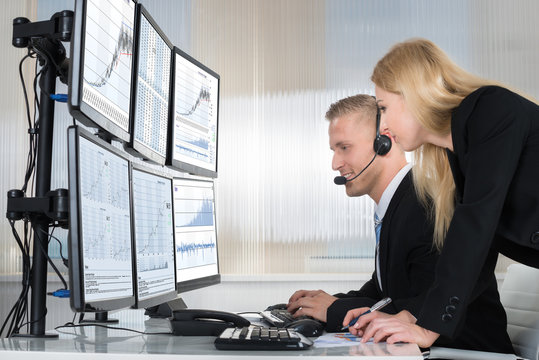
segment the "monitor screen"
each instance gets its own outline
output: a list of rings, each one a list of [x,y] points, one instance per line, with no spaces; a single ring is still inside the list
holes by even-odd
[[[136,284],[136,308],[151,307],[176,298],[175,263],[174,259],[175,251],[172,198],[172,179],[152,171],[139,165],[133,165],[132,174],[132,189],[134,234],[135,240],[134,244]]]
[[[213,181],[175,178],[173,183],[174,187],[175,240],[176,244],[176,267],[177,289],[179,293],[218,283],[220,282],[218,263],[216,225],[214,195],[214,186]]]
[[[219,75],[174,46],[173,53],[174,58],[172,87],[171,128],[167,164],[186,172],[201,176],[217,177],[218,116],[219,112],[219,85],[220,79]]]
[[[77,0],[75,5],[74,22],[72,36],[70,62],[68,100],[69,108],[71,115],[87,126],[96,126],[107,131],[107,136],[115,137],[124,141],[130,141],[129,125],[131,102],[131,93],[133,53],[133,30],[135,14],[135,3],[130,0],[117,1],[113,0]]]
[[[68,128],[68,178],[70,199],[69,218],[69,275],[71,294],[71,305],[74,310],[83,312],[94,311],[102,312],[132,306],[135,301],[133,283],[131,214],[131,202],[129,194],[129,162],[119,151],[96,137],[75,126]]]
[[[170,84],[172,56],[172,45],[142,5],[138,4],[137,9],[136,58],[136,75],[134,93],[134,109],[132,113],[132,137],[129,146],[145,158],[164,166],[166,159],[167,142],[168,136]]]

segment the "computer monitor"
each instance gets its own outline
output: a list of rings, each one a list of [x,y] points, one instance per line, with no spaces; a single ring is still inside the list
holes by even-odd
[[[133,58],[133,44],[135,9],[135,3],[130,0],[77,0],[75,4],[74,20],[70,53],[70,69],[68,77],[68,105],[71,115],[87,126],[98,127],[106,131],[103,135],[117,138],[124,141],[129,141],[130,137],[129,119],[130,119]]]
[[[102,312],[132,306],[135,302],[133,282],[131,214],[131,202],[129,194],[129,162],[121,152],[95,136],[76,126],[68,127],[68,173],[69,199],[69,234],[68,238],[70,295],[71,307],[77,312]]]
[[[169,119],[169,108],[172,50],[172,45],[160,28],[147,11],[142,5],[137,4],[136,11],[136,22],[137,30],[135,38],[135,73],[132,116],[131,117],[131,139],[127,150],[133,149],[144,158],[164,166],[166,159]]]
[[[134,234],[134,247],[135,289],[136,299],[135,308],[151,307],[176,298],[176,284],[175,253],[173,209],[172,179],[141,165],[133,164],[132,169],[132,193],[133,209],[132,214]]]
[[[171,98],[172,102],[170,120],[170,133],[167,164],[180,170],[200,176],[217,177],[218,120],[219,116],[219,94],[220,76],[216,73],[179,49],[174,46],[173,51],[173,70],[172,93]]]
[[[214,192],[214,181],[179,178],[173,178],[174,192],[175,234],[176,248],[176,267],[177,289],[179,293],[219,283],[220,277],[218,263],[217,240]]]

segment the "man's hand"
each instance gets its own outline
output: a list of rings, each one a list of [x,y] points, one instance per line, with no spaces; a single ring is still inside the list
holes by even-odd
[[[294,302],[298,300],[303,297],[313,297],[321,293],[326,293],[322,290],[298,290],[292,295],[288,301],[289,304]]]
[[[320,321],[327,322],[327,310],[332,303],[337,300],[337,298],[321,290],[311,291],[300,290],[293,294],[289,302],[287,310],[292,313],[294,317],[297,317],[305,315],[310,316]]]

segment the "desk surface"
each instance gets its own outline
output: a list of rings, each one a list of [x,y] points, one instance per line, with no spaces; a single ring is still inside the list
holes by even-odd
[[[393,356],[397,359],[423,359],[419,348],[414,344],[401,344],[391,345],[383,343],[377,344],[360,344],[352,346],[329,348],[312,348],[308,350],[294,351],[220,351],[214,348],[214,337],[190,337],[167,335],[143,335],[122,330],[90,326],[91,327],[62,328],[48,333],[59,333],[59,338],[54,339],[20,338],[0,339],[0,358],[23,360],[27,359],[38,360],[52,359],[56,360],[71,359],[75,356],[89,359],[102,358],[105,353],[107,358],[122,359],[130,359],[136,356],[140,358],[154,358],[158,353],[160,358],[189,359],[195,358],[200,359],[235,359],[246,356],[262,359],[269,358],[275,359],[299,356],[303,358],[325,357],[341,359],[348,356],[361,356],[365,358],[379,359],[383,357]],[[110,326],[121,327],[149,332],[170,332],[168,320],[158,319],[148,319],[142,311],[130,310],[110,315],[121,322]]]

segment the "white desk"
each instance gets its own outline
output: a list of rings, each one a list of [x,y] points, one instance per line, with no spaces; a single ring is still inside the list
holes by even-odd
[[[292,351],[221,351],[214,348],[214,337],[188,337],[168,335],[142,335],[131,332],[95,327],[83,327],[81,328],[63,328],[58,330],[59,338],[55,339],[18,338],[0,339],[0,358],[4,360],[8,359],[27,360],[44,360],[48,359],[59,360],[76,358],[81,359],[131,359],[135,357],[142,359],[194,359],[231,359],[256,357],[256,359],[288,359],[298,356],[305,358],[325,357],[331,359],[362,356],[367,359],[379,359],[393,355],[397,359],[418,360],[423,358],[419,349],[415,344],[361,344],[348,347],[326,348],[312,348],[308,350]],[[149,332],[170,332],[168,321],[159,319],[149,319],[140,311],[132,310],[114,314],[110,317],[119,318],[120,323],[111,325]]]

